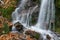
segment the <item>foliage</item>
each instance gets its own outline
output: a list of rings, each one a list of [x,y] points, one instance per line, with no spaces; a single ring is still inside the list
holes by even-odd
[[[6,33],[4,34],[9,33],[9,27],[7,23],[4,23],[3,26],[3,32]]]
[[[39,39],[40,35],[41,34],[36,34],[35,37],[37,39]]]
[[[0,35],[4,34],[2,33],[3,29],[4,28],[0,28]]]
[[[56,29],[55,31],[60,33],[59,29],[60,31],[60,0],[55,0],[55,4],[56,12],[55,16],[56,14],[55,18],[56,22],[55,25],[56,23],[55,27],[56,26],[55,30]]]
[[[60,28],[58,26],[58,29],[57,27],[55,31],[58,33],[60,33]]]
[[[56,7],[60,8],[60,0],[55,0],[55,3]]]
[[[11,17],[12,11],[16,8],[12,7],[7,7],[9,8],[4,9],[6,8],[0,8],[1,13],[2,11],[2,16],[7,18],[10,19],[11,19]]]

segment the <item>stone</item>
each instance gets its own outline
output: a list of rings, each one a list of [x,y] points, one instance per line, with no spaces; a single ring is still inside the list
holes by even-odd
[[[46,35],[47,40],[51,40],[51,37],[48,35]]]
[[[34,31],[29,30],[25,32],[26,35],[30,35],[31,38],[36,38],[38,40],[40,36],[40,34]]]
[[[17,31],[22,32],[23,32],[23,25],[20,23],[18,22],[13,25],[16,27]]]

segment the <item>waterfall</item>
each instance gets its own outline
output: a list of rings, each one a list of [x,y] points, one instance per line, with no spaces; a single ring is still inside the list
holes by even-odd
[[[41,5],[39,15],[38,19],[37,24],[39,28],[45,29],[47,29],[45,28],[50,29],[54,26],[55,16],[55,10],[54,6],[55,8],[54,4],[54,0],[41,0]],[[53,25],[53,26],[52,27],[52,25]],[[47,27],[48,27],[49,28],[47,28]],[[54,29],[54,28],[53,27],[53,29]]]
[[[39,28],[45,28],[45,24],[44,26],[45,22],[45,17],[47,13],[46,14],[47,10],[48,0],[41,0],[41,5],[39,13],[39,15],[38,19],[37,24]]]
[[[13,21],[12,22],[14,26],[15,23],[18,22],[22,22],[23,19],[22,19],[22,15],[20,15],[22,10],[23,10],[25,5],[28,0],[21,0],[21,3],[15,10],[12,14],[12,17]],[[13,30],[14,29],[15,30],[17,29],[13,26],[12,29]],[[21,20],[19,20],[20,18]]]
[[[54,30],[54,26],[55,24],[54,25],[55,19],[55,11],[54,0],[41,0],[41,5],[39,13],[39,18],[38,16],[37,24],[33,26],[30,26],[30,21],[32,17],[31,17],[33,12],[35,11],[38,6],[39,5],[33,6],[35,7],[30,8],[27,10],[25,10],[25,7],[28,1],[29,0],[21,0],[21,3],[19,5],[12,14],[12,19],[13,19],[12,23],[13,23],[12,31],[16,31],[16,29],[14,25],[14,24],[18,22],[22,24],[27,30],[31,30],[39,33],[43,36],[40,36],[44,39],[42,40],[48,40],[46,37],[48,35],[52,38],[50,40],[58,40],[58,39],[57,35],[53,34],[55,33],[51,31],[51,28]],[[24,10],[24,11],[23,12],[23,10]],[[26,30],[25,29],[25,31],[26,31]],[[53,27],[53,28],[52,28],[52,27]]]
[[[31,27],[30,30],[34,30],[36,32],[40,33],[42,35],[43,39],[44,40],[48,40],[46,37],[46,35],[48,35],[52,38],[49,40],[59,40],[57,36],[58,35],[56,35],[51,31],[50,31],[52,27],[52,30],[54,30],[55,23],[54,25],[55,17],[55,11],[54,0],[41,0],[41,7],[40,8],[38,20],[36,25]]]
[[[31,19],[32,14],[38,6],[37,4],[35,7],[32,7],[27,10],[27,12],[23,12],[26,10],[24,10],[25,8],[24,7],[28,1],[29,0],[21,0],[21,3],[15,10],[12,14],[12,17],[13,21],[12,22],[14,26],[15,23],[20,22],[24,27],[28,28],[29,27],[29,23],[31,22],[29,22]],[[16,31],[16,29],[13,25],[12,29],[12,30],[15,29]],[[23,9],[24,11],[22,11]]]

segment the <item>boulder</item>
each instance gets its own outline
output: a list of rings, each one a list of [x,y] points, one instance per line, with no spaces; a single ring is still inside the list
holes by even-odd
[[[34,31],[28,30],[24,33],[27,35],[30,35],[31,38],[36,38],[38,40],[40,36],[40,34]]]
[[[16,27],[17,31],[22,32],[23,32],[23,25],[20,23],[18,22],[13,25]]]
[[[48,35],[46,35],[47,40],[51,40],[51,37]]]

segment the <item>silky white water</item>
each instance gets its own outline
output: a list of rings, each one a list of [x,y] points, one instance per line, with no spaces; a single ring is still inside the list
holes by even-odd
[[[58,40],[58,37],[51,30],[54,30],[55,28],[54,28],[55,24],[54,23],[55,22],[55,6],[54,6],[54,0],[41,0],[41,7],[40,6],[39,16],[36,25],[32,26],[29,25],[31,18],[32,13],[36,10],[37,7],[38,7],[38,5],[36,5],[35,7],[30,8],[28,10],[24,10],[25,9],[24,6],[26,6],[26,3],[28,2],[28,0],[21,0],[21,2],[18,7],[15,9],[15,11],[12,13],[12,18],[13,18],[12,24],[13,23],[13,25],[18,22],[20,22],[26,28],[26,30],[31,30],[40,33],[42,35],[43,40],[47,40],[46,35],[49,35],[51,38],[50,40]],[[12,31],[16,31],[16,28],[14,26],[12,27]],[[22,11],[23,9],[24,11]],[[27,11],[25,12],[25,11]]]
[[[47,26],[49,30],[50,29],[52,29],[50,28],[54,26],[55,16],[55,11],[54,0],[41,0],[41,5],[39,15],[38,20],[36,26],[37,24],[39,28],[46,29]],[[51,24],[52,22],[52,26]],[[53,29],[54,29],[54,28],[53,27]]]
[[[24,17],[22,19],[22,15],[23,16],[25,16],[21,14],[21,10],[23,10],[25,5],[28,0],[22,0],[20,6],[19,4],[18,8],[16,8],[14,12],[12,14],[13,21],[12,21],[14,25],[16,22],[21,22],[22,23]],[[14,29],[15,31],[16,29],[13,25],[12,30]]]
[[[0,5],[4,5],[4,2],[1,0],[0,1],[1,4]]]

